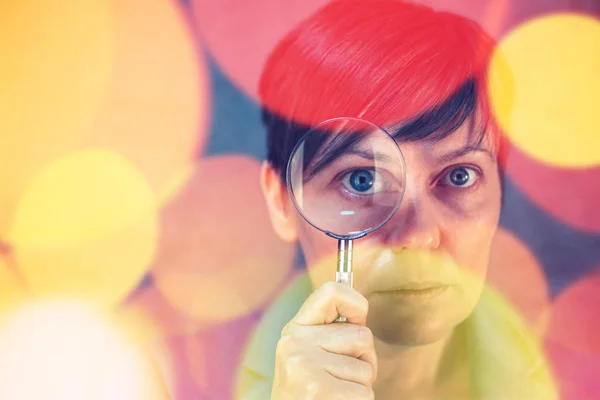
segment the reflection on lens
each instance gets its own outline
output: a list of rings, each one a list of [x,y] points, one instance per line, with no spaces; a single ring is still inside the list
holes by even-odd
[[[367,121],[351,118],[337,118],[323,122],[307,133],[297,145],[289,161],[287,173],[289,191],[296,207],[302,216],[314,227],[338,237],[356,237],[374,230],[386,223],[400,206],[405,188],[405,165],[400,149],[391,136],[381,128]]]

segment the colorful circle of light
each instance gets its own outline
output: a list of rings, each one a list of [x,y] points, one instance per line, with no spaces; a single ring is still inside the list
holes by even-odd
[[[600,361],[600,322],[597,317],[596,307],[600,302],[600,269],[595,272],[584,277],[568,287],[554,300],[551,309],[547,335],[549,339],[584,354],[592,355]]]
[[[273,232],[259,185],[260,164],[256,161],[243,156],[231,155],[208,158],[201,161],[188,184],[165,208],[162,215],[162,232],[158,255],[153,267],[153,274],[156,286],[164,297],[174,308],[198,321],[209,323],[226,321],[241,316],[258,308],[276,291],[291,269],[294,252],[293,246],[281,242]]]
[[[148,0],[111,0],[110,4],[115,28],[115,57],[112,77],[96,117],[94,125],[86,144],[93,146],[107,146],[120,152],[139,168],[162,201],[175,192],[185,181],[194,158],[204,145],[209,115],[209,79],[202,54],[195,43],[190,24],[181,6],[174,1]]]
[[[0,256],[0,293],[3,293],[0,297],[0,316],[9,313],[19,306],[25,300],[26,292],[21,282],[21,278],[18,273],[11,264],[6,262],[7,261]]]
[[[0,360],[0,398],[8,400],[32,400],[36,399],[63,400],[89,399],[94,400],[122,399],[133,400],[165,400],[169,399],[167,386],[162,375],[149,360],[147,355],[135,343],[131,343],[123,333],[106,318],[82,305],[65,302],[51,302],[30,304],[2,321],[0,332],[0,350],[3,356]]]
[[[533,327],[539,332],[544,328],[544,313],[550,302],[548,285],[544,271],[532,252],[513,234],[504,229],[500,228],[497,232],[493,242],[490,257],[490,264],[488,269],[487,280],[490,285],[504,296],[506,300],[514,306],[516,311]]]
[[[600,207],[598,201],[600,197],[600,167],[582,169],[560,168],[547,165],[534,160],[528,157],[516,147],[510,146],[505,163],[505,171],[515,185],[536,205],[555,219],[576,229],[591,233],[600,232]]]
[[[232,398],[232,382],[237,372],[240,356],[246,346],[247,338],[254,330],[257,320],[255,316],[249,315],[242,318],[185,337],[185,344],[183,352],[186,356],[185,364],[198,390],[227,398]],[[288,287],[298,280],[301,274],[292,269],[289,275],[279,286],[279,290],[274,293],[273,300],[277,299]],[[219,358],[218,366],[212,360]],[[226,354],[223,353],[223,348],[227,349]]]
[[[202,39],[226,75],[247,94],[256,99],[259,78],[268,55],[282,38],[299,23],[323,6],[331,2],[331,0],[289,0],[285,2],[274,0],[260,0],[249,3],[242,0],[222,0],[217,2],[209,0],[192,0],[193,10]],[[497,34],[504,25],[507,12],[513,0],[497,0],[489,4],[475,3],[465,6],[460,1],[454,2],[435,0],[428,3],[436,9],[448,9],[477,20],[492,34]]]
[[[0,25],[2,32],[0,43],[2,58],[0,65],[0,180],[0,234],[4,234],[10,225],[10,220],[22,189],[42,165],[83,143],[107,88],[114,57],[115,38],[112,26],[113,22],[110,7],[106,2],[83,3],[75,0],[52,2],[40,0],[5,0],[0,3]]]
[[[193,380],[198,389],[207,393],[209,386],[209,372],[210,361],[208,358],[208,352],[206,347],[211,345],[201,334],[196,334],[194,335],[189,335],[185,340],[185,350],[187,365]],[[223,365],[225,361],[222,356],[219,360],[219,366]],[[214,368],[217,366],[211,366]]]
[[[74,153],[52,163],[42,170],[25,191],[16,210],[10,240],[14,247],[15,262],[28,290],[33,294],[72,297],[84,299],[103,305],[112,305],[118,303],[137,285],[153,258],[158,234],[158,219],[156,211],[154,194],[145,179],[127,159],[116,153],[101,149],[91,149]]]
[[[463,16],[480,24],[483,29],[489,34],[496,38],[502,33],[508,22],[507,19],[513,9],[517,8],[514,3],[514,0],[497,0],[489,2],[471,2],[460,0],[455,1],[441,0],[430,0],[426,3],[431,6],[437,11],[446,11]]]
[[[596,111],[600,100],[600,22],[591,17],[574,14],[555,14],[534,19],[516,28],[502,40],[490,66],[490,91],[491,103],[498,121],[512,143],[535,160],[554,166],[578,168],[600,166],[600,114]]]
[[[89,4],[69,0],[54,4],[37,0],[16,1],[10,0],[0,5],[0,24],[3,34],[0,44],[3,60],[0,70],[0,129],[3,133],[0,137],[0,235],[4,235],[10,226],[16,205],[24,189],[42,166],[58,158],[85,147],[106,146],[125,155],[141,170],[160,199],[165,200],[184,183],[189,165],[204,143],[208,116],[208,77],[204,64],[181,6],[172,1],[119,0]]]
[[[193,11],[203,40],[225,73],[248,94],[256,98],[259,77],[267,56],[281,38],[298,23],[320,7],[330,2],[330,0],[292,0],[284,2],[276,0],[262,0],[250,2],[242,0],[192,0]]]
[[[545,343],[545,352],[552,363],[553,370],[560,389],[560,400],[569,400],[595,399],[600,397],[600,382],[598,379],[598,372],[600,369],[600,358],[596,355],[592,355],[580,352],[562,343],[548,339]]]
[[[248,315],[211,328],[192,336],[188,336],[185,341],[185,353],[187,357],[186,365],[194,379],[198,388],[205,393],[209,393],[213,398],[222,399],[232,399],[232,384],[235,377],[236,368],[243,350],[247,343],[248,338],[256,323],[256,316]],[[220,360],[216,364],[214,360]]]
[[[153,328],[149,329],[144,332],[149,341],[165,340],[169,338],[184,335],[192,334],[199,329],[199,324],[189,316],[174,308],[154,286],[137,291],[122,307],[120,311],[123,318],[127,319],[143,321],[150,323]]]

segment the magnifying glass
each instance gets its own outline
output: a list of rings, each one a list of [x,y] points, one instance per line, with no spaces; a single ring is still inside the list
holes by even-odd
[[[325,120],[305,133],[294,149],[287,165],[287,186],[290,197],[299,214],[313,227],[338,240],[338,255],[336,281],[352,286],[352,256],[353,240],[364,237],[387,223],[399,208],[405,192],[405,161],[397,142],[382,128],[371,122],[359,118],[342,117]],[[336,322],[345,322],[346,318],[339,316]]]

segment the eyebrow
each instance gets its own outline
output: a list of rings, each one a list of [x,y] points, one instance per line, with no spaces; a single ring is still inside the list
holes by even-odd
[[[383,162],[390,161],[392,158],[384,153],[374,152],[369,149],[359,149],[360,144],[364,139],[363,135],[358,134],[355,136],[338,137],[324,145],[320,152],[321,154],[315,159],[308,175],[305,179],[305,183],[309,181],[320,171],[343,156],[352,155],[358,156],[366,160]]]
[[[390,161],[390,157],[383,153],[374,153],[369,150],[363,150],[352,147],[344,154],[356,155],[364,159],[371,161],[375,161],[386,162]]]
[[[444,164],[449,162],[455,159],[466,155],[472,153],[481,152],[486,154],[493,160],[495,159],[495,155],[487,148],[483,147],[479,144],[469,144],[467,145],[437,157],[438,164]]]

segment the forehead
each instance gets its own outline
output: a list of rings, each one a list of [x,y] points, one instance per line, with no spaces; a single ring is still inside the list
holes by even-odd
[[[461,151],[464,155],[478,150],[483,150],[496,157],[496,136],[486,125],[481,123],[481,121],[469,118],[460,126],[448,134],[444,135],[436,135],[435,133],[427,137],[416,140],[407,140],[400,136],[393,137],[378,135],[372,135],[368,136],[367,140],[362,140],[355,143],[355,147],[362,150],[372,150],[380,153],[382,159],[389,153],[393,153],[395,145],[392,141],[394,140],[401,145],[402,150],[417,151],[433,155],[444,154]]]
[[[408,141],[403,141],[401,137],[397,138],[400,143],[404,143],[404,148],[411,147],[434,154],[441,154],[460,149],[463,149],[465,154],[470,151],[485,150],[495,158],[497,155],[499,136],[488,123],[475,113],[464,121],[461,125],[449,133],[444,135],[439,135],[433,134],[420,140]]]
[[[342,157],[356,155],[371,161],[375,159],[383,163],[385,159],[398,160],[398,156],[394,154],[397,150],[398,143],[403,155],[414,159],[413,154],[417,155],[420,159],[438,165],[467,154],[486,152],[495,162],[497,153],[496,135],[492,133],[486,120],[481,118],[476,111],[469,116],[459,121],[453,121],[457,126],[447,125],[445,120],[441,120],[440,125],[436,124],[428,125],[423,129],[421,125],[402,125],[390,128],[384,128],[387,134],[381,135],[381,130],[354,131],[354,129],[330,132],[313,136],[307,135],[312,139],[304,152],[304,162],[312,174],[320,171]],[[415,126],[421,126],[419,133],[414,135]]]

